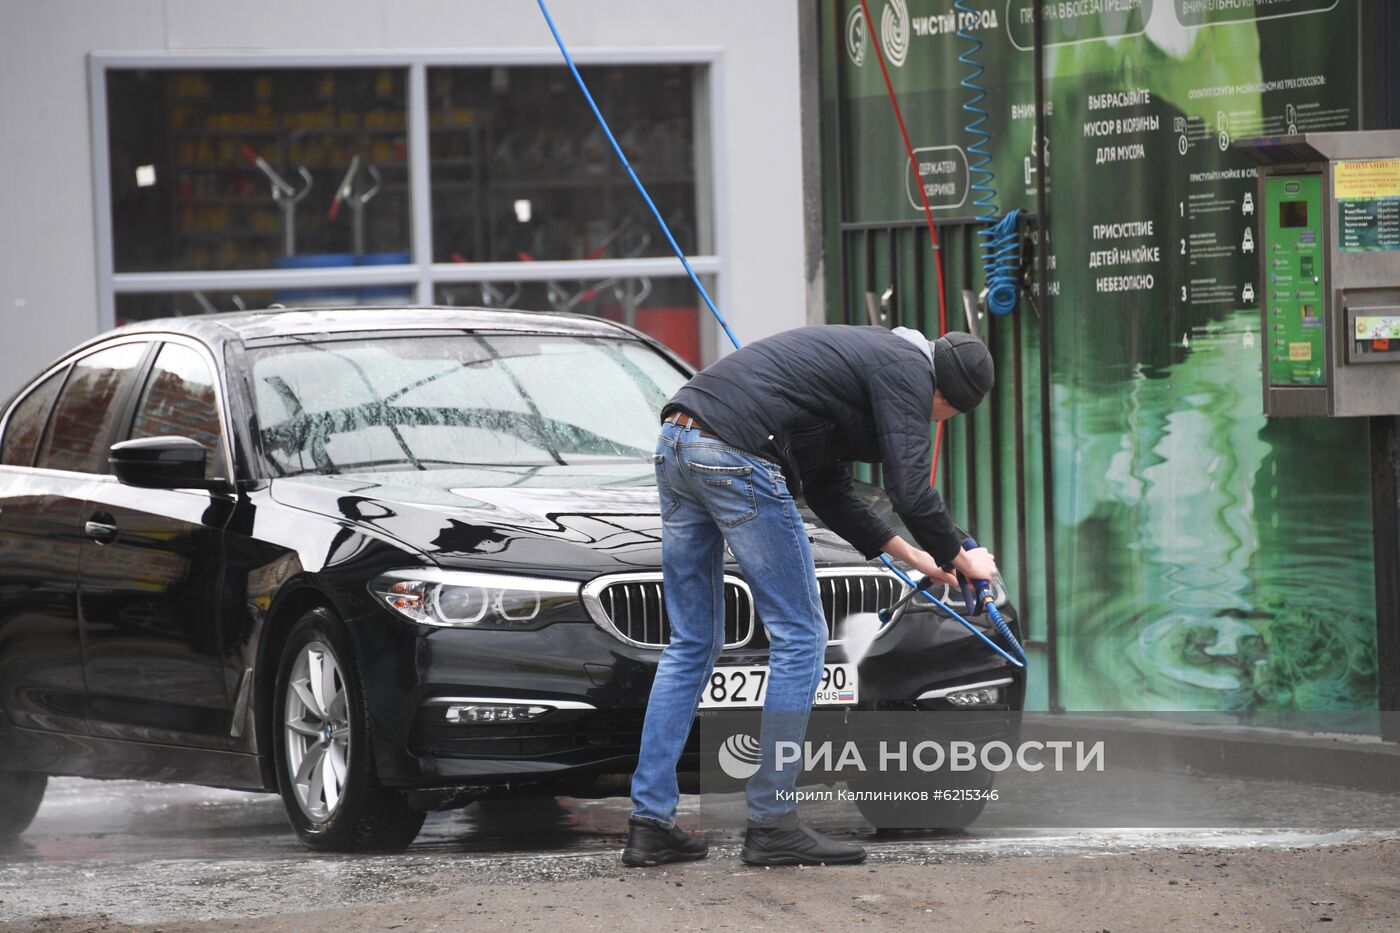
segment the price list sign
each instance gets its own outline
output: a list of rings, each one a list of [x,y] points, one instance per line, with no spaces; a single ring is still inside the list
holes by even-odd
[[[1400,159],[1379,160],[1339,162],[1335,167],[1334,197],[1338,205],[1338,225],[1341,252],[1400,251]]]

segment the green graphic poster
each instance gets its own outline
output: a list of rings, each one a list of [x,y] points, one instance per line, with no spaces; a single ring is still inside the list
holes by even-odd
[[[1034,521],[1027,541],[1031,604],[1023,608],[1036,640],[1049,636],[1036,617],[1054,599],[1057,702],[1066,709],[1375,709],[1375,622],[1367,435],[1363,421],[1263,418],[1257,251],[1261,221],[1254,168],[1232,143],[1248,137],[1358,128],[1358,0],[1046,0],[1045,63],[1049,316],[1053,333],[1051,423],[1029,417],[1026,444],[1037,452],[1042,430],[1054,440],[1049,493],[1033,478],[1031,496],[1053,495],[1056,576],[1036,576],[1046,545]],[[999,211],[1035,208],[1036,162],[1032,4],[1030,0],[970,1],[964,14],[949,0],[869,0],[875,26],[867,28],[858,0],[839,0],[822,6],[828,124],[840,105],[840,141],[828,138],[828,167],[841,173],[841,220],[851,224],[917,220],[921,184],[939,218],[974,218],[976,136],[969,133],[959,25],[979,39],[986,129]],[[871,45],[879,34],[917,154],[908,164]],[[1008,417],[978,452],[983,473],[1012,454]],[[1027,317],[1028,414],[1035,413],[1036,319]],[[1032,658],[1034,695],[1044,697],[1049,653]],[[1002,374],[1011,369],[1004,340],[995,343]],[[1013,550],[1001,527],[997,554]]]

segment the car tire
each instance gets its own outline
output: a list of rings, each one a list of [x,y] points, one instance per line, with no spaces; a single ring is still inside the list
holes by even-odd
[[[402,850],[413,841],[425,820],[425,813],[410,808],[402,792],[379,786],[370,740],[369,715],[362,675],[343,624],[330,610],[320,606],[304,614],[291,629],[280,660],[274,694],[272,738],[278,785],[289,819],[303,843],[311,849],[346,852]]]
[[[0,771],[0,798],[4,803],[0,810],[0,840],[8,840],[17,837],[29,827],[41,804],[45,793],[48,778],[46,774],[12,771]]]
[[[858,797],[855,802],[862,816],[880,832],[925,831],[958,832],[966,829],[979,818],[987,804],[987,798],[962,800],[878,799],[862,799]],[[852,780],[848,786],[859,795],[863,791],[888,791],[894,789],[887,783],[866,784]],[[910,790],[924,789],[911,786]]]

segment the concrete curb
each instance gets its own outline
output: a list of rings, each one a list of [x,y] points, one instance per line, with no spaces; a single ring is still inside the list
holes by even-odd
[[[1254,780],[1335,786],[1379,793],[1394,793],[1400,789],[1400,744],[1365,736],[1309,733],[1247,726],[1201,725],[1147,718],[1072,714],[1059,723],[1054,715],[1034,715],[1037,735],[1082,739],[1089,735],[1106,741],[1115,754],[1127,756],[1137,765],[1167,769],[1186,768],[1203,773]]]

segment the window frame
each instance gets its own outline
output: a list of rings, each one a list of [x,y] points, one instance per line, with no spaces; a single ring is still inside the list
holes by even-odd
[[[433,226],[430,164],[428,69],[438,67],[565,66],[556,49],[543,47],[532,49],[429,50],[353,53],[296,52],[179,54],[157,51],[99,51],[88,54],[88,70],[93,183],[96,218],[98,317],[100,330],[115,327],[117,295],[209,291],[376,286],[412,286],[416,305],[435,305],[435,287],[446,284],[594,280],[622,277],[685,278],[685,268],[676,257],[459,264],[433,262]],[[106,77],[109,70],[254,70],[266,68],[401,68],[407,71],[407,125],[409,145],[410,262],[402,265],[180,272],[116,272],[114,265],[113,221]],[[579,66],[686,65],[697,67],[696,93],[705,108],[694,139],[695,152],[707,158],[697,160],[697,198],[708,198],[711,253],[687,257],[696,274],[715,277],[720,305],[731,306],[726,269],[729,264],[723,105],[725,84],[723,50],[713,46],[690,47],[582,48],[573,55]],[[719,345],[719,326],[701,313],[700,348],[702,359],[714,359]]]
[[[117,417],[109,419],[102,439],[108,447],[129,435],[140,393],[147,381],[159,348],[165,342],[179,343],[198,352],[210,367],[214,377],[221,429],[224,441],[224,458],[230,486],[236,484],[235,461],[232,449],[234,438],[223,371],[210,347],[201,341],[186,335],[154,330],[126,334],[77,347],[48,366],[31,380],[7,404],[0,416],[0,440],[4,437],[13,410],[50,375],[66,367],[68,371],[48,415],[39,444],[29,466],[0,464],[0,470],[10,469],[62,475],[80,476],[106,482],[119,482],[115,474],[82,472],[35,466],[37,455],[49,430],[54,410],[66,387],[74,364],[92,354],[126,343],[147,343],[145,355],[135,368],[136,374],[122,396],[114,401]]]
[[[67,359],[50,366],[24,386],[19,392],[14,395],[0,416],[0,453],[3,453],[12,414],[29,396],[54,375],[63,370],[57,393],[49,404],[39,436],[29,460],[29,464],[5,464],[0,461],[0,467],[7,468],[33,469],[40,448],[47,433],[57,401],[62,395],[72,368],[72,359]]]
[[[208,367],[214,384],[216,409],[223,459],[224,477],[205,477],[210,481],[223,481],[231,484],[235,479],[231,449],[232,439],[229,430],[230,421],[224,399],[222,376],[211,351],[199,341],[187,338],[178,338],[173,335],[163,334],[156,338],[127,400],[117,420],[116,442],[132,439],[131,435],[144,393],[155,373],[161,352],[168,343],[189,349],[196,353]]]
[[[123,414],[129,406],[133,387],[141,382],[149,362],[154,339],[148,334],[131,334],[85,346],[67,355],[64,360],[46,370],[46,374],[61,365],[68,365],[68,373],[51,409],[33,459],[29,468],[50,475],[80,476],[85,478],[116,482],[116,474],[38,466],[38,456],[43,450],[53,428],[53,417],[69,385],[74,367],[86,358],[116,347],[135,343],[146,344],[142,354],[133,368],[134,373],[129,384],[120,388],[113,397],[111,411]],[[94,446],[105,448],[111,446],[120,418],[108,417]],[[41,376],[30,385],[37,385],[45,376]],[[8,410],[5,420],[7,426],[9,415]]]

